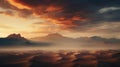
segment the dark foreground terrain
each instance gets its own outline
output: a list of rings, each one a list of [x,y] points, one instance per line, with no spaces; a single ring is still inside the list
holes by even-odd
[[[32,51],[0,51],[0,67],[120,67],[120,51],[118,50],[110,50],[102,51],[104,50],[100,51],[63,51],[65,50],[58,51],[46,51],[38,50],[34,50]]]

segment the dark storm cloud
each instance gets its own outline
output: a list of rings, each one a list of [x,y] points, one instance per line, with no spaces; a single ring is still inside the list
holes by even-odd
[[[111,1],[109,0],[97,0],[99,1],[91,0],[92,1],[84,0],[85,1],[81,0],[70,0],[72,1],[66,0],[59,0],[55,1],[57,0],[52,1],[48,0],[35,0],[37,1],[29,0],[12,0],[14,1],[30,7],[31,8],[36,10],[37,12],[37,9],[40,10],[39,8],[45,9],[38,12],[38,13],[43,11],[43,13],[47,13],[51,12],[53,9],[53,13],[54,11],[55,10],[52,8],[59,7],[61,8],[61,11],[60,12],[59,11],[56,12],[59,12],[57,16],[60,17],[62,16],[59,15],[59,13],[62,13],[64,13],[61,15],[63,15],[62,17],[69,18],[70,18],[77,15],[78,17],[82,17],[94,19],[97,18],[93,16],[96,15],[94,16],[98,15],[96,14],[98,10],[103,8],[106,7],[119,7],[120,1],[118,0]],[[45,10],[50,7],[51,6],[52,6],[51,11],[46,12],[48,11]],[[98,16],[99,18],[99,15]]]
[[[55,23],[62,25],[61,29],[73,29],[75,32],[75,30],[79,31],[82,30],[81,26],[88,25],[99,24],[106,22],[119,22],[120,17],[119,16],[120,10],[115,8],[120,8],[120,1],[118,0],[113,0],[115,1],[109,0],[96,0],[98,1],[94,0],[51,0],[53,1],[49,0],[34,0],[36,1],[32,0],[8,0],[9,3],[15,7],[22,9],[26,9],[31,11],[39,16],[40,16],[47,19],[48,18],[54,20],[55,20],[59,21]],[[103,11],[101,14],[100,10],[108,10],[105,12]],[[16,4],[21,4],[21,8],[20,6],[16,6]],[[85,30],[90,30],[88,29],[82,29]]]
[[[120,21],[120,15],[118,15],[120,12],[120,10],[113,10],[115,11],[110,11],[106,13],[103,13],[102,16],[104,20],[105,21],[114,22],[118,21],[116,22]],[[119,6],[119,8],[120,8],[120,7]]]
[[[7,37],[5,38],[0,38],[0,46],[7,47],[7,46],[11,47],[18,46],[50,46],[50,43],[40,42],[36,42],[28,40],[23,37],[22,38],[20,34],[12,34]]]

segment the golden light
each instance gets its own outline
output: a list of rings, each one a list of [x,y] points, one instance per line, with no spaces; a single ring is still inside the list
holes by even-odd
[[[27,36],[24,36],[28,38],[29,37],[30,39],[31,35],[32,34],[35,35],[32,33],[31,32],[37,29],[31,26],[33,23],[40,21],[39,22],[43,20],[41,19],[34,19],[28,20],[30,19],[25,19],[17,17],[15,17],[3,14],[0,14],[0,22],[1,20],[0,27],[0,32],[1,36],[0,37],[5,37],[10,34],[13,33],[21,33],[23,35],[27,33]],[[42,29],[41,27],[40,31]],[[31,33],[28,33],[29,32]]]

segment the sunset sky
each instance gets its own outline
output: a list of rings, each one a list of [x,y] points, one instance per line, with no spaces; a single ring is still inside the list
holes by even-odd
[[[120,0],[0,0],[0,67],[120,67]]]
[[[0,0],[0,37],[5,37],[10,34],[13,33],[19,33],[23,35],[23,36],[27,38],[40,37],[48,34],[55,33],[59,33],[65,36],[74,38],[79,37],[84,37],[99,36],[107,38],[120,38],[120,1],[118,0],[112,0],[114,1],[108,0]]]

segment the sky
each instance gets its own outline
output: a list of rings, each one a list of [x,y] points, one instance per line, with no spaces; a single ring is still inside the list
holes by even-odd
[[[118,0],[0,0],[0,37],[5,37],[10,34],[13,33],[19,33],[23,35],[24,37],[29,38],[39,37],[44,36],[48,34],[54,33],[58,33],[65,36],[75,38],[80,37],[84,37],[99,36],[107,38],[120,38],[120,14],[120,1]]]
[[[43,46],[47,48],[64,49],[70,48],[79,49],[120,49],[120,14],[120,1],[118,0],[69,0],[0,0],[0,46],[11,47],[16,47],[20,46],[27,47],[31,47],[35,46],[39,48],[38,46],[43,47]]]

